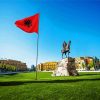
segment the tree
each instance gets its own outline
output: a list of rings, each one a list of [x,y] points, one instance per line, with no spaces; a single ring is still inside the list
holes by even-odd
[[[96,56],[94,59],[94,69],[97,70],[98,70],[100,66],[99,64],[99,60]]]
[[[30,72],[31,71],[36,71],[36,67],[33,65],[32,64]]]
[[[91,69],[92,68],[94,67],[94,63],[93,60],[91,62],[90,61],[88,65]]]
[[[86,65],[85,66],[85,62],[82,62],[82,68],[84,69]]]

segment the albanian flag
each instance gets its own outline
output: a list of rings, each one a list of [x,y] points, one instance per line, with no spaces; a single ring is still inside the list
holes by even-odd
[[[39,18],[39,14],[34,14],[36,15],[32,16],[19,20],[18,20],[15,22],[16,26],[23,30],[24,31],[28,33],[31,33],[36,32],[38,34]]]

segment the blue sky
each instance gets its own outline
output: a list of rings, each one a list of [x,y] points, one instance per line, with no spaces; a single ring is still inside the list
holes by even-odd
[[[18,28],[14,24],[16,20],[22,19],[26,17],[31,16],[37,13],[40,13],[39,34],[40,34],[39,47],[39,63],[46,61],[59,61],[61,58],[61,54],[62,44],[64,40],[67,42],[70,40],[72,41],[71,48],[71,52],[70,56],[74,57],[85,56],[96,56],[100,58],[100,7],[100,1],[98,0],[0,0],[0,48],[0,58],[6,58],[11,59],[20,60],[27,63],[28,67],[33,64],[35,65],[36,53],[36,42],[37,34],[28,34]]]

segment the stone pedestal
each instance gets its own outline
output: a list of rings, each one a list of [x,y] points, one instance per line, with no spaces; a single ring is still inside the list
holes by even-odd
[[[54,71],[52,75],[53,76],[75,76],[79,75],[75,67],[75,59],[70,57],[71,58],[65,58],[60,61],[59,62],[56,69]]]

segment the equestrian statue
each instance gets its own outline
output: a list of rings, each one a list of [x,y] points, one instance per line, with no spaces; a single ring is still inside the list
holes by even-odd
[[[62,56],[63,59],[63,55],[64,53],[67,59],[67,54],[68,52],[68,56],[69,58],[70,48],[71,42],[70,40],[67,44],[64,40],[63,45],[63,49],[61,50]]]

